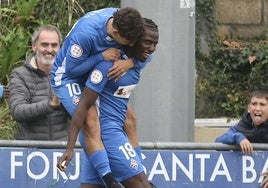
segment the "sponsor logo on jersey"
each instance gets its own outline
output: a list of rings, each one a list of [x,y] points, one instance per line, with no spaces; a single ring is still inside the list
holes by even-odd
[[[102,72],[101,71],[96,69],[97,70],[94,70],[91,74],[90,79],[92,83],[97,84],[101,82],[103,78]]]
[[[72,57],[77,58],[81,56],[83,52],[83,50],[79,45],[75,44],[74,43],[71,47],[71,53]]]
[[[114,92],[114,96],[122,98],[129,98],[131,94],[132,90],[134,90],[134,89],[136,85],[136,84],[132,85],[124,86],[119,86],[117,90]]]
[[[135,159],[131,158],[130,163],[130,167],[131,167],[136,170],[138,169],[138,163]]]

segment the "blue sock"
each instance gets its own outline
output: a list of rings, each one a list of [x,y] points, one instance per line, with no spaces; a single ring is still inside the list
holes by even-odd
[[[94,167],[97,171],[99,175],[99,177],[102,177],[108,173],[112,172],[111,171],[109,163],[109,160],[107,155],[106,150],[97,150],[99,151],[95,151],[93,154],[92,153],[89,157],[90,162],[92,163]]]
[[[140,159],[141,163],[143,161],[141,151],[141,147],[139,146],[135,148],[134,149]]]

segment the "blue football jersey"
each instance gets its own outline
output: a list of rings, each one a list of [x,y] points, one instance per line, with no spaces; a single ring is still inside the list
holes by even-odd
[[[114,64],[111,62],[104,61],[97,64],[93,69],[87,80],[86,85],[89,88],[99,94],[98,104],[99,117],[101,128],[101,137],[107,151],[111,169],[118,181],[122,181],[135,176],[143,172],[143,167],[139,157],[130,143],[123,129],[124,122],[126,117],[127,106],[131,93],[139,81],[142,69],[148,62],[143,63],[139,68],[135,67],[127,71],[120,79],[116,81],[108,79],[107,75],[109,68]],[[86,158],[81,165],[81,183],[101,184],[101,180],[91,164],[91,162]],[[81,145],[84,145],[84,137],[81,131],[79,136]]]
[[[113,17],[114,12],[118,11],[118,8],[107,8],[99,10],[93,11],[86,14],[76,22],[71,30],[68,34],[65,40],[56,56],[50,76],[51,76],[51,84],[56,94],[61,101],[63,105],[72,117],[78,103],[88,75],[92,68],[98,63],[105,60],[102,55],[102,51],[112,47],[121,48],[121,45],[117,44],[108,34],[106,30],[106,26],[109,19]],[[133,58],[136,68],[143,68],[146,63],[142,63]],[[151,61],[151,57],[146,61],[147,62]]]
[[[106,8],[99,10],[89,12],[82,17],[76,22],[71,30],[68,34],[56,56],[55,61],[52,68],[51,74],[51,78],[52,85],[56,87],[60,85],[65,84],[65,78],[78,78],[87,73],[97,63],[104,59],[101,52],[111,47],[117,48],[121,46],[115,42],[107,33],[106,29],[106,25],[108,21],[118,9],[116,8]]]
[[[115,124],[123,126],[125,119],[126,112],[127,108],[127,104],[129,100],[131,93],[139,81],[141,72],[141,68],[135,67],[131,69],[122,76],[118,81],[110,80],[108,79],[107,75],[109,68],[114,64],[111,62],[103,61],[96,65],[90,75],[86,83],[86,86],[97,93],[99,93],[99,112],[100,122],[103,130],[107,122],[110,124]],[[142,63],[145,64],[147,63]]]

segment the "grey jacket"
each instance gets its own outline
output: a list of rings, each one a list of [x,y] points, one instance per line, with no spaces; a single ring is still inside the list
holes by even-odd
[[[69,124],[69,119],[67,113],[62,106],[52,108],[49,103],[53,96],[53,91],[50,85],[50,76],[45,73],[39,69],[33,67],[30,63],[30,60],[34,57],[31,55],[26,61],[24,65],[13,70],[10,77],[10,81],[9,86],[11,91],[9,101],[10,108],[13,119],[17,122],[18,128],[16,139],[21,140],[67,140]]]

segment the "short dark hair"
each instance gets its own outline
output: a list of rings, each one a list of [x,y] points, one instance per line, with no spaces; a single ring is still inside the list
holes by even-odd
[[[253,90],[251,93],[249,97],[248,104],[250,103],[252,98],[254,97],[261,98],[265,98],[268,102],[268,90],[266,89],[255,89],[257,90]]]
[[[146,28],[153,30],[158,31],[158,27],[154,21],[150,19],[146,18],[143,18],[144,22]]]
[[[127,8],[123,8],[113,14],[114,17],[113,22],[113,27],[117,29],[121,37],[122,37],[128,40],[129,41],[134,42],[138,40],[143,36],[145,31],[144,27],[144,23],[143,19],[140,14],[139,11],[131,7],[125,7]]]

